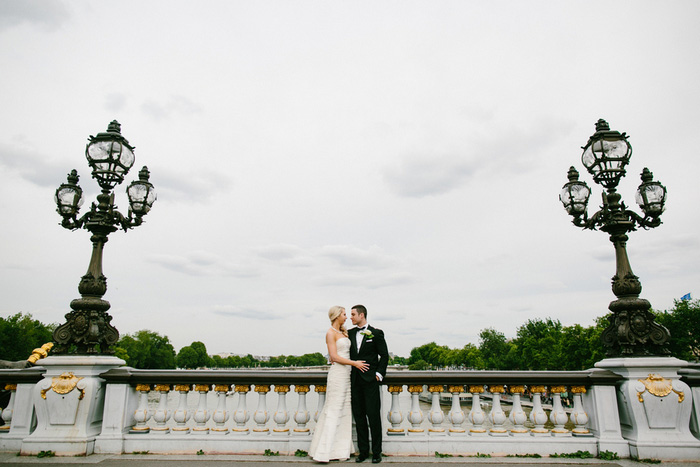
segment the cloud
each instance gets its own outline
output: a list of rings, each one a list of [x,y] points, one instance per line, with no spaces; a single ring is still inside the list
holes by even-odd
[[[364,249],[348,245],[329,245],[321,248],[320,252],[320,256],[327,258],[342,266],[352,268],[368,269],[387,268],[396,265],[397,260],[384,253],[382,249],[374,245],[368,249]]]
[[[0,32],[25,23],[39,26],[47,30],[52,31],[57,29],[69,18],[70,14],[68,9],[65,3],[57,0],[22,0],[20,1],[0,1]]]
[[[150,180],[154,185],[156,191],[161,199],[166,199],[179,202],[186,201],[199,203],[208,201],[212,198],[220,193],[229,191],[233,184],[231,179],[219,172],[207,171],[202,170],[195,172],[191,171],[183,172],[185,171],[176,172],[164,167],[158,167],[157,171],[151,171],[152,174]],[[159,194],[163,194],[162,198]]]
[[[537,121],[532,128],[507,128],[495,133],[488,134],[476,133],[468,142],[459,144],[469,148],[469,152],[462,150],[455,152],[412,153],[403,155],[397,165],[389,166],[383,170],[383,177],[390,190],[402,197],[421,197],[441,195],[465,185],[483,171],[492,174],[498,172],[521,173],[533,170],[540,165],[540,155],[572,131],[573,123],[567,122]]]
[[[250,308],[245,308],[233,306],[215,306],[211,312],[219,316],[239,318],[268,321],[269,320],[279,320],[282,316],[266,310]]]
[[[201,107],[186,97],[179,95],[172,95],[164,101],[148,100],[142,104],[141,109],[149,116],[156,120],[161,120],[166,119],[174,115],[188,115],[201,112]]]
[[[392,190],[398,195],[408,197],[419,197],[442,194],[450,191],[460,186],[477,171],[479,164],[465,156],[455,155],[423,156],[419,155],[405,156],[399,166],[384,170],[384,179]]]
[[[256,277],[259,273],[256,268],[238,264],[232,264],[219,256],[209,252],[203,251],[194,251],[184,255],[151,255],[145,259],[152,263],[171,270],[184,274],[192,276],[210,276],[243,278]]]
[[[256,248],[253,250],[256,255],[269,261],[292,267],[308,267],[314,265],[314,258],[311,257],[310,253],[295,245],[285,244],[277,244]]]
[[[0,166],[18,173],[20,177],[40,187],[58,187],[61,183],[66,181],[66,176],[70,171],[70,167],[59,161],[54,161],[43,155],[32,150],[2,143],[0,143]]]
[[[400,271],[392,272],[380,271],[382,272],[362,273],[351,273],[347,272],[331,273],[327,274],[316,280],[316,285],[327,287],[342,287],[361,288],[376,289],[388,287],[404,285],[414,282],[414,277],[409,273]]]
[[[105,109],[110,112],[114,113],[120,112],[125,108],[127,103],[127,98],[125,94],[119,93],[109,93],[105,98]]]

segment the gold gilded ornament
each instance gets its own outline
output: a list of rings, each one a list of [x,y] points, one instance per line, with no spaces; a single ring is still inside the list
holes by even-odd
[[[325,385],[316,385],[315,388],[315,392],[320,393],[325,393],[327,389],[327,386]]]
[[[235,392],[244,393],[246,393],[250,391],[250,385],[235,385],[235,389],[234,387]]]
[[[308,393],[310,388],[309,385],[295,385],[295,392],[300,393]],[[306,430],[301,430],[304,431]]]
[[[408,392],[413,393],[419,393],[423,392],[423,385],[409,385],[408,388]]]
[[[403,385],[390,385],[392,386],[388,386],[388,392],[393,393],[401,393],[403,390]]]
[[[433,393],[439,393],[443,392],[444,386],[440,385],[429,385],[428,388],[428,392]]]
[[[453,394],[458,394],[463,392],[464,386],[458,385],[450,385],[448,388],[448,392],[452,393]]]
[[[200,392],[209,392],[211,389],[211,385],[207,384],[195,384],[194,389],[195,391]]]
[[[520,394],[524,393],[525,389],[523,385],[513,385],[509,386],[509,392],[512,394]]]
[[[285,393],[289,392],[290,388],[290,386],[288,385],[275,385],[274,391],[278,393]]]
[[[189,384],[176,384],[173,386],[173,390],[181,392],[189,392],[191,389],[191,385]]]
[[[66,372],[56,377],[53,377],[51,387],[41,391],[41,397],[46,400],[46,393],[50,390],[52,390],[58,394],[63,395],[67,394],[74,390],[79,382],[84,377],[77,377],[71,372]],[[79,400],[82,400],[85,394],[83,389],[77,388],[80,392]]]
[[[566,392],[566,386],[560,385],[556,385],[558,386],[551,386],[550,389],[551,393],[556,394],[560,394]]]
[[[48,353],[54,345],[52,342],[44,344],[39,348],[33,350],[31,355],[27,360],[33,365],[40,359],[47,357]]]
[[[580,393],[585,394],[586,392],[586,388],[583,386],[572,386],[571,388],[571,392],[575,394]]]
[[[502,385],[492,385],[494,386],[489,386],[489,392],[493,394],[500,394],[505,393],[505,387]]]
[[[148,392],[152,389],[151,388],[150,384],[145,384],[139,383],[141,384],[137,384],[135,390],[141,392]]]
[[[536,393],[541,394],[545,393],[545,386],[543,385],[531,385],[533,386],[529,386],[529,388],[532,393]]]
[[[265,393],[269,392],[270,388],[270,385],[255,385],[255,387],[254,391],[260,393]]]
[[[643,380],[637,380],[645,385],[645,390],[657,397],[664,397],[671,393],[672,391],[678,395],[678,403],[682,403],[685,397],[683,391],[677,391],[672,388],[672,381],[657,374],[649,374],[647,378]],[[642,395],[646,391],[637,392],[639,402],[645,402]]]
[[[228,392],[230,389],[230,385],[226,384],[216,384],[218,385],[214,385],[214,390],[217,392]]]
[[[484,386],[482,385],[471,385],[469,386],[469,390],[468,392],[472,394],[480,394],[484,392]]]

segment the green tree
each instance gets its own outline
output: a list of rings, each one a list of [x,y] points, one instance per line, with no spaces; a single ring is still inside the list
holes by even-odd
[[[557,369],[574,371],[592,368],[597,361],[601,360],[605,357],[605,353],[601,339],[601,335],[608,323],[604,320],[600,318],[595,326],[588,327],[584,327],[578,324],[563,328],[561,345],[562,353],[564,357]]]
[[[167,336],[162,336],[155,332],[148,330],[142,330],[135,333],[122,336],[118,342],[115,349],[115,354],[124,358],[129,366],[140,369],[175,369],[175,351]]]
[[[517,330],[516,344],[517,368],[523,370],[553,370],[560,369],[565,357],[562,351],[562,326],[559,321],[548,318],[544,320],[538,319],[529,320]]]
[[[407,365],[408,359],[409,358],[398,356],[392,356],[394,357],[390,357],[389,364],[390,365]]]
[[[7,318],[0,317],[0,359],[12,361],[26,360],[31,354],[34,349],[40,347],[46,343],[52,342],[52,334],[56,324],[46,325],[37,320],[33,319],[31,314],[24,314],[20,312]]]
[[[195,369],[199,367],[199,362],[200,358],[198,352],[191,346],[185,346],[180,349],[177,355],[176,359],[177,367],[181,368],[190,369]]]
[[[212,358],[208,355],[207,350],[205,344],[199,341],[196,341],[189,345],[195,350],[198,356],[197,364],[197,368],[212,367]]]
[[[696,361],[700,358],[700,300],[674,300],[674,307],[670,310],[657,313],[657,321],[668,329],[670,333],[669,348],[672,355],[683,360]]]
[[[430,368],[430,365],[425,361],[421,359],[412,363],[408,365],[409,370],[426,370]]]
[[[483,368],[497,370],[510,370],[515,368],[515,356],[516,347],[513,342],[507,341],[505,335],[492,328],[482,329],[479,336],[480,338],[479,350],[483,363]]]
[[[468,369],[484,369],[484,364],[480,350],[474,344],[468,343],[461,349],[455,349],[451,352],[450,359],[448,362],[450,366]]]

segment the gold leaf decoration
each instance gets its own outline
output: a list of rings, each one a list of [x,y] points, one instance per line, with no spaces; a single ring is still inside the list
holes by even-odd
[[[682,403],[685,397],[683,391],[677,391],[673,389],[671,380],[664,378],[660,375],[656,374],[649,374],[647,378],[643,380],[637,380],[645,386],[646,391],[657,397],[664,397],[671,393],[672,391],[678,395],[678,402]],[[644,391],[642,391],[637,393],[639,402],[644,402],[643,395]]]
[[[41,397],[46,400],[46,393],[51,390],[58,394],[63,395],[67,394],[74,390],[79,382],[84,377],[77,377],[71,372],[66,372],[56,377],[53,377],[51,387],[41,391]],[[80,393],[79,400],[83,399],[85,393],[84,390],[79,388]]]

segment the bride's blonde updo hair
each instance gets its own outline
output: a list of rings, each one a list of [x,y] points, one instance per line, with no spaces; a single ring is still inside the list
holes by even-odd
[[[331,324],[338,318],[343,311],[345,311],[345,308],[340,306],[332,306],[328,312],[328,316],[330,320]],[[341,323],[340,330],[342,333],[346,333],[346,331],[344,323]]]

